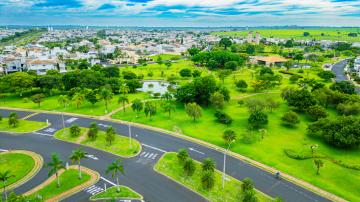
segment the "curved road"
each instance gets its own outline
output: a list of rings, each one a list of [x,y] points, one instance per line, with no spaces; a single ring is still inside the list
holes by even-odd
[[[335,80],[338,82],[343,81],[348,81],[348,79],[345,74],[344,72],[344,68],[345,68],[347,64],[347,60],[343,60],[339,62],[334,64],[332,68],[332,70],[335,74],[336,76]],[[358,94],[360,94],[360,88],[356,87],[356,89],[355,89]]]
[[[142,128],[132,126],[132,136],[142,143],[142,151],[139,156],[128,159],[124,159],[125,170],[126,174],[120,178],[120,183],[132,188],[144,196],[144,201],[169,202],[167,201],[176,202],[197,202],[206,201],[205,199],[163,176],[157,173],[153,169],[154,165],[164,152],[172,151],[176,151],[181,148],[187,148],[192,158],[199,161],[205,158],[210,157],[216,161],[217,169],[222,170],[223,153],[189,141],[172,136]],[[94,149],[60,141],[52,137],[54,133],[62,128],[61,114],[53,114],[39,113],[27,119],[29,120],[46,122],[47,118],[52,125],[37,132],[24,135],[13,135],[2,133],[0,135],[0,149],[10,150],[11,149],[21,149],[30,150],[38,153],[43,156],[45,163],[49,160],[52,152],[58,153],[63,160],[67,159],[73,149],[80,147],[95,157],[84,160],[83,165],[89,168],[97,171],[102,175],[102,179],[94,186],[89,189],[80,192],[64,201],[87,201],[92,194],[101,190],[106,183],[108,188],[113,183],[111,177],[103,174],[107,165],[118,157],[114,155]],[[254,166],[235,158],[227,156],[226,173],[235,178],[241,180],[249,176],[254,182],[257,189],[273,197],[280,197],[287,201],[297,202],[312,201],[330,201],[318,195],[293,183],[283,180],[278,180],[271,174]],[[123,124],[65,115],[64,117],[67,127],[75,124],[85,127],[89,127],[90,123],[96,121],[102,129],[110,125],[114,127],[119,134],[128,135],[128,126]],[[34,187],[39,184],[47,178],[47,169],[43,168],[36,176],[26,183],[15,190],[18,193],[22,193]],[[20,117],[25,117],[33,112],[17,111]],[[9,115],[10,111],[0,109],[0,113],[5,117]]]

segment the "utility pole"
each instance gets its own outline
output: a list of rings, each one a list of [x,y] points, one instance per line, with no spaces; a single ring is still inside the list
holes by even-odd
[[[225,150],[224,155],[223,167],[222,182],[222,188],[224,191],[225,181],[225,177],[226,173],[225,175],[226,169],[226,156],[231,144],[235,141],[231,141],[233,142],[230,142],[227,149]]]
[[[128,126],[129,130],[129,139],[130,147],[132,150],[132,140],[131,127],[130,122]]]

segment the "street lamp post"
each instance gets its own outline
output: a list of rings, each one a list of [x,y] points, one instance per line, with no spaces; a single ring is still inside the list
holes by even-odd
[[[131,131],[131,127],[130,122],[128,126],[129,128],[129,138],[130,148],[132,148],[132,138]]]
[[[230,142],[227,149],[225,150],[224,155],[223,167],[222,182],[222,189],[224,189],[225,183],[225,177],[226,173],[225,175],[226,169],[226,156],[229,149],[231,145],[234,141],[234,140]]]

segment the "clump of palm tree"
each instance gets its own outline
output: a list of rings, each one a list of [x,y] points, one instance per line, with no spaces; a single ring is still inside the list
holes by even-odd
[[[82,179],[81,164],[81,160],[85,158],[87,158],[87,152],[86,152],[81,149],[75,149],[77,150],[73,150],[71,156],[70,154],[70,159],[73,163],[76,162],[77,162],[78,165],[79,179]]]
[[[60,186],[59,173],[58,173],[60,170],[65,168],[63,162],[59,157],[58,154],[54,153],[51,156],[51,161],[47,163],[47,165],[46,166],[51,168],[51,169],[48,174],[50,176],[54,175],[55,174],[57,181],[57,187],[59,188]]]
[[[106,175],[107,174],[111,173],[112,178],[116,178],[117,186],[117,190],[118,194],[120,192],[119,179],[119,174],[125,174],[124,169],[124,165],[123,167],[122,160],[120,159],[117,160],[111,163],[108,167],[106,171]]]

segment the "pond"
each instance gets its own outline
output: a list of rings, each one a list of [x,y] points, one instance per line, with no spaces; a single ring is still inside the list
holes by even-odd
[[[151,92],[153,94],[158,94],[162,95],[168,91],[168,88],[170,85],[171,84],[165,81],[159,80],[145,80],[147,81],[143,81],[143,85],[142,88],[137,89],[138,91],[145,92]]]

